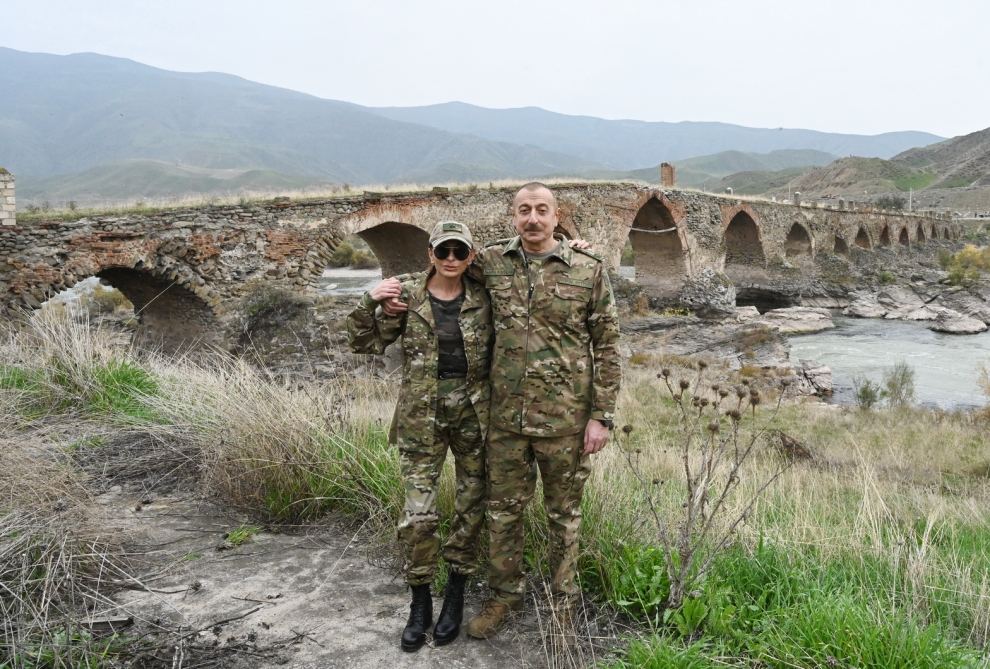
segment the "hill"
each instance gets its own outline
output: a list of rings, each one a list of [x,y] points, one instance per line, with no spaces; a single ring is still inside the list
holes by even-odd
[[[78,173],[30,179],[18,184],[17,200],[23,205],[41,205],[45,202],[74,202],[81,206],[93,206],[133,199],[164,200],[180,194],[191,196],[233,196],[331,187],[326,182],[312,177],[287,175],[268,170],[213,169],[171,164],[148,160],[133,160],[90,168]]]
[[[929,146],[907,150],[889,160],[874,158],[843,158],[827,165],[806,171],[782,185],[770,186],[764,193],[782,195],[789,191],[799,191],[807,197],[842,196],[870,200],[885,196],[901,196],[911,190],[914,203],[923,207],[939,207],[967,211],[990,211],[990,128],[951,139]]]
[[[930,184],[930,188],[948,188],[968,186],[990,186],[990,127],[983,130],[954,138],[928,146],[908,150],[894,157],[892,162],[937,175],[937,179]]]
[[[824,165],[835,159],[835,155],[813,150],[779,150],[764,154],[735,151],[728,151],[715,154],[675,161],[677,186],[719,191],[731,186],[735,189],[743,187],[739,192],[754,194],[760,193],[779,182],[785,185],[789,179],[817,165]],[[591,170],[578,175],[590,178],[645,181],[654,184],[659,178],[658,166],[634,170]]]
[[[416,108],[374,109],[260,84],[227,74],[171,72],[124,59],[88,53],[65,56],[27,53],[0,47],[0,163],[16,174],[21,192],[38,199],[81,199],[90,187],[111,198],[150,197],[259,188],[295,188],[307,183],[370,184],[374,183],[471,181],[563,175],[628,174],[632,168],[679,160],[679,184],[700,186],[735,171],[775,170],[822,162],[823,153],[887,156],[940,138],[926,133],[902,132],[872,136],[846,135],[805,130],[748,128],[720,123],[660,123],[563,115],[535,108],[497,110],[456,103]]]
[[[467,133],[492,140],[532,145],[576,156],[599,163],[608,168],[621,170],[726,151],[764,153],[784,149],[814,150],[836,155],[858,155],[890,157],[906,149],[938,141],[943,138],[924,132],[892,132],[873,136],[831,133],[799,129],[765,129],[710,122],[651,122],[632,120],[609,120],[587,116],[564,115],[534,107],[510,109],[489,109],[459,102],[452,102],[430,106],[375,108],[375,112],[385,117],[459,133]]]
[[[367,183],[422,179],[446,180],[453,172],[474,179],[496,178],[512,174],[524,176],[594,167],[592,163],[535,147],[522,147],[387,119],[354,105],[255,83],[227,74],[169,72],[124,59],[92,54],[61,56],[25,53],[0,47],[0,87],[5,97],[0,109],[0,152],[4,166],[22,177],[45,177],[133,159],[145,159],[217,169],[267,170],[340,182]]]

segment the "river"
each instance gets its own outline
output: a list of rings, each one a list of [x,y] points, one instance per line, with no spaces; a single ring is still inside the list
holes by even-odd
[[[329,295],[360,295],[376,285],[382,278],[381,269],[329,268],[323,272],[319,280],[319,293]]]
[[[862,376],[881,383],[884,371],[899,361],[904,361],[915,370],[916,401],[922,405],[947,409],[980,407],[988,403],[978,383],[981,365],[990,367],[990,331],[977,335],[952,335],[933,332],[920,322],[874,319],[863,319],[834,316],[836,328],[818,333],[791,337],[791,360],[812,359],[832,368],[834,391],[832,401],[839,403],[853,403],[853,378]]]

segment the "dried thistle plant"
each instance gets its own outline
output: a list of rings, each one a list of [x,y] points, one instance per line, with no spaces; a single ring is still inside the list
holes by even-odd
[[[764,491],[790,467],[791,461],[781,460],[770,473],[754,483],[748,498],[731,510],[727,504],[744,476],[751,475],[745,466],[754,456],[769,425],[779,410],[789,384],[782,380],[776,402],[766,420],[758,423],[757,415],[763,402],[763,395],[745,380],[730,391],[720,379],[705,383],[707,364],[699,362],[694,380],[681,379],[673,383],[669,369],[662,370],[658,377],[674,402],[677,413],[679,459],[685,485],[680,516],[671,521],[662,517],[659,501],[659,489],[665,482],[657,478],[648,479],[638,465],[639,449],[623,449],[627,464],[641,486],[656,529],[659,542],[665,549],[667,573],[670,585],[666,606],[670,609],[678,609],[685,598],[704,577],[714,560],[725,547]],[[628,425],[621,438],[626,439],[633,430]]]

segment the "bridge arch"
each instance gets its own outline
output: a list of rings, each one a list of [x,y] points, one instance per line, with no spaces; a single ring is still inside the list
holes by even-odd
[[[688,271],[687,250],[688,246],[683,225],[679,225],[671,208],[662,196],[654,194],[641,205],[637,211],[629,233],[629,240],[633,250],[637,283],[656,296],[671,296],[678,292]]]
[[[422,270],[427,266],[427,249],[429,245],[429,233],[420,227],[396,221],[385,221],[356,231],[357,235],[366,242],[381,264],[383,276],[390,276]]]
[[[171,279],[138,263],[134,266],[111,266],[103,268],[94,275],[116,288],[133,304],[138,326],[135,336],[136,343],[143,347],[161,348],[164,352],[173,353],[218,344],[221,334],[217,316],[213,308],[193,285],[178,278]]]
[[[807,256],[811,257],[813,254],[813,246],[811,237],[806,227],[800,223],[795,222],[791,227],[786,236],[784,247],[786,257],[791,258],[802,256]]]
[[[187,266],[168,256],[156,256],[149,259],[118,259],[113,261],[92,263],[90,258],[84,259],[64,257],[58,276],[52,277],[47,286],[41,285],[34,287],[51,300],[92,277],[117,290],[133,305],[134,329],[134,344],[139,347],[158,350],[170,354],[223,344],[223,325],[216,309],[217,297],[206,286],[204,280]],[[47,304],[25,299],[26,306],[37,307]]]
[[[724,230],[723,236],[725,251],[725,264],[727,268],[731,265],[739,265],[765,267],[766,261],[760,228],[757,222],[751,214],[744,210],[739,210],[729,221]]]
[[[901,227],[900,232],[898,236],[898,242],[901,246],[910,247],[910,237],[907,226],[905,225]]]
[[[885,247],[891,247],[891,242],[889,226],[885,223],[882,227],[880,232],[878,246]]]
[[[850,250],[848,244],[842,236],[837,234],[834,236],[833,253],[836,255],[841,255],[848,256]]]
[[[927,238],[923,224],[919,222],[916,226],[916,230],[915,235],[917,243],[925,243],[927,240]]]
[[[854,240],[854,244],[858,247],[867,250],[872,250],[873,244],[871,239],[865,227],[860,226]]]

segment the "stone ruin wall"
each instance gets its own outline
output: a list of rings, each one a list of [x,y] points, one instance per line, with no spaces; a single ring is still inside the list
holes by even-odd
[[[468,224],[481,244],[512,235],[510,208],[514,188],[475,189],[450,192],[444,189],[412,194],[369,193],[355,197],[293,202],[283,198],[246,206],[212,206],[139,214],[103,215],[68,221],[26,219],[14,222],[6,213],[14,195],[3,195],[4,215],[0,231],[0,311],[14,307],[36,308],[47,298],[89,276],[101,276],[120,288],[139,310],[148,307],[147,318],[206,333],[236,312],[239,300],[257,286],[285,288],[300,293],[312,293],[336,246],[351,233],[367,239],[388,273],[424,267],[427,233],[438,220],[455,219]],[[707,267],[722,269],[726,251],[723,231],[735,214],[743,210],[757,223],[765,261],[760,271],[784,258],[787,235],[794,222],[802,223],[810,235],[815,253],[832,250],[836,233],[853,249],[856,232],[862,224],[876,248],[881,227],[888,224],[895,252],[901,228],[906,225],[913,245],[920,224],[928,240],[936,230],[958,236],[958,226],[947,219],[799,206],[630,184],[555,184],[563,232],[586,239],[615,268],[636,216],[651,199],[661,203],[676,227],[663,252],[637,254],[637,271],[651,262],[669,273],[674,252],[684,255],[673,276],[659,277],[664,282],[678,281]],[[6,194],[13,177],[0,181]]]
[[[5,169],[0,166],[0,227],[14,226],[16,223],[15,177]]]

